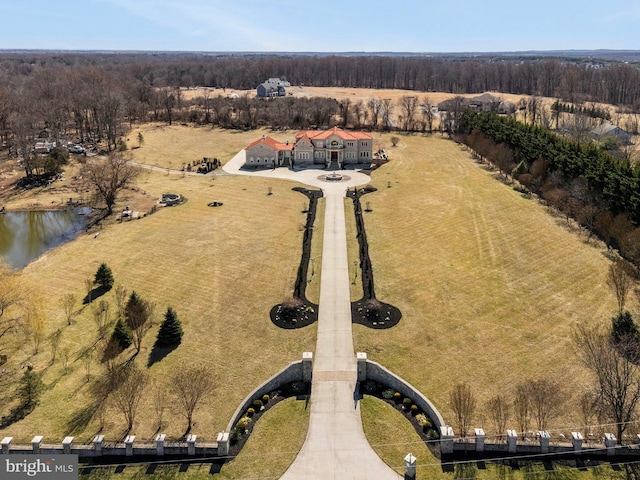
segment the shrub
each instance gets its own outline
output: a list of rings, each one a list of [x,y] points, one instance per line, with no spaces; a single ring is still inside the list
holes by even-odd
[[[411,405],[411,413],[412,415],[416,415],[417,414],[419,409],[417,405]]]
[[[400,392],[395,392],[393,396],[393,398],[396,403],[400,403],[402,398],[402,396]]]
[[[385,399],[390,399],[394,398],[394,390],[392,389],[387,389],[382,392],[382,397]]]
[[[252,417],[255,413],[255,409],[253,408],[249,408],[247,412],[247,415],[248,417]]]
[[[253,401],[253,406],[257,409],[255,410],[260,410],[263,405],[263,404],[262,400],[258,399],[257,399]]]
[[[181,323],[172,307],[168,307],[163,321],[158,332],[156,343],[157,347],[168,347],[178,345],[180,345],[183,334]]]
[[[270,398],[271,397],[267,394],[264,394],[262,397],[262,402],[265,404],[269,402]]]
[[[403,405],[408,406],[412,405],[412,400],[410,398],[406,397],[402,400]]]
[[[371,394],[375,392],[379,389],[379,384],[376,382],[372,380],[367,380],[362,384],[362,388],[365,393]]]
[[[240,429],[244,432],[248,426],[252,423],[252,419],[247,416],[243,417],[237,422],[236,427]]]
[[[416,421],[419,426],[424,427],[431,423],[428,418],[424,413],[419,413],[415,415],[415,417]]]
[[[431,428],[427,431],[427,438],[430,440],[435,440],[439,438],[439,434],[438,433],[435,429]]]
[[[244,432],[244,429],[242,429],[238,427],[235,427],[231,429],[230,434],[230,443],[232,444],[236,444]]]

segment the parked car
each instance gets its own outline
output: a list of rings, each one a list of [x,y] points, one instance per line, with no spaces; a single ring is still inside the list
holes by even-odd
[[[85,148],[79,145],[74,145],[70,147],[69,150],[70,153],[79,154],[85,153]]]

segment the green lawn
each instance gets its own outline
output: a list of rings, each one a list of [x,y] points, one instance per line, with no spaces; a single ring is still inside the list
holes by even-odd
[[[398,147],[391,147],[388,135],[375,140],[386,149],[392,161],[372,173],[372,184],[379,190],[365,197],[373,211],[364,215],[378,299],[399,307],[404,316],[398,326],[389,330],[373,330],[354,325],[355,348],[400,375],[429,396],[449,424],[454,419],[447,401],[454,383],[469,382],[479,401],[473,424],[493,433],[483,401],[500,392],[509,395],[518,382],[547,375],[562,382],[567,403],[562,416],[553,422],[552,433],[567,433],[570,427],[582,424],[575,407],[578,397],[589,385],[589,376],[577,360],[571,338],[571,328],[578,322],[607,323],[615,311],[615,302],[604,280],[609,263],[601,248],[592,246],[585,238],[566,228],[565,222],[553,216],[535,200],[526,199],[473,160],[458,144],[438,137],[402,136]]]

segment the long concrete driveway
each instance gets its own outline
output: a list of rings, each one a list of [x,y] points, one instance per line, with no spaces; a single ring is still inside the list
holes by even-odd
[[[255,172],[260,176],[287,178],[321,188],[326,199],[317,341],[314,359],[309,428],[305,442],[297,458],[281,478],[285,480],[397,480],[402,478],[384,463],[371,448],[363,432],[360,414],[360,404],[356,395],[357,365],[353,345],[350,303],[350,289],[344,205],[346,187],[366,184],[370,180],[368,176],[355,171],[339,172],[351,177],[347,182],[335,183],[319,180],[324,171],[312,170],[293,171],[280,168],[273,170]],[[238,169],[245,162],[243,150],[223,168],[229,173],[250,174]]]

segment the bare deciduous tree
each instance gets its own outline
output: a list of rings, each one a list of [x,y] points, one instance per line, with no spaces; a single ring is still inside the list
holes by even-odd
[[[529,391],[529,396],[532,416],[536,422],[538,430],[545,430],[551,420],[559,415],[562,409],[564,400],[562,389],[559,383],[547,378],[541,378],[530,382],[527,386]]]
[[[616,297],[618,308],[618,314],[622,314],[625,306],[628,295],[633,286],[632,268],[624,259],[619,259],[611,263],[609,267],[606,279],[607,284],[615,295]]]
[[[20,307],[25,298],[24,289],[16,276],[6,264],[0,264],[0,339],[15,328],[18,324],[22,315]]]
[[[402,112],[403,124],[403,129],[405,132],[414,129],[415,112],[418,104],[418,99],[416,96],[404,95],[399,100],[400,108]]]
[[[60,304],[64,311],[66,320],[68,325],[71,325],[72,318],[74,313],[74,309],[77,301],[76,297],[72,293],[68,293],[62,296],[60,300]]]
[[[214,390],[215,386],[215,380],[213,372],[210,368],[204,365],[181,365],[170,377],[169,388],[171,392],[175,397],[183,415],[187,420],[187,428],[185,435],[190,432],[193,425],[193,415],[196,408],[204,398]]]
[[[474,413],[476,405],[476,399],[469,385],[465,383],[455,385],[450,393],[450,404],[456,418],[456,423],[461,436],[465,437]]]
[[[487,407],[496,430],[499,434],[503,434],[506,430],[510,414],[510,407],[506,396],[502,395],[495,395],[488,400]]]
[[[118,318],[124,319],[125,315],[125,310],[127,299],[128,292],[127,288],[120,284],[115,286],[115,294],[118,311]]]
[[[529,389],[527,383],[520,383],[516,388],[514,400],[514,411],[519,428],[523,437],[524,437],[529,427],[530,413],[531,408],[529,396]]]
[[[51,349],[51,365],[55,362],[58,349],[61,340],[62,334],[62,329],[58,329],[50,335],[49,340],[50,345]]]
[[[124,417],[127,423],[127,431],[130,431],[133,427],[138,407],[148,382],[148,375],[134,366],[129,366],[120,370],[121,378],[112,394],[114,403],[120,410]]]
[[[633,417],[640,397],[640,373],[638,365],[634,364],[628,357],[619,352],[625,351],[613,344],[610,334],[597,327],[591,327],[580,323],[574,330],[573,335],[579,356],[583,363],[594,375],[597,397],[605,415],[616,424],[618,442],[622,442],[622,436]]]
[[[28,339],[32,344],[34,354],[38,354],[40,345],[44,337],[44,318],[41,305],[32,303],[29,307],[26,312],[24,325],[23,325],[25,333]]]
[[[104,337],[109,323],[110,312],[110,308],[109,303],[105,300],[100,300],[100,302],[92,307],[92,311],[93,317],[99,332],[100,338]]]
[[[114,204],[119,193],[133,183],[139,172],[138,168],[130,164],[124,155],[115,153],[111,153],[106,158],[102,158],[86,164],[82,171],[82,175],[89,185],[95,189],[98,195],[104,202],[108,214],[112,213]]]

